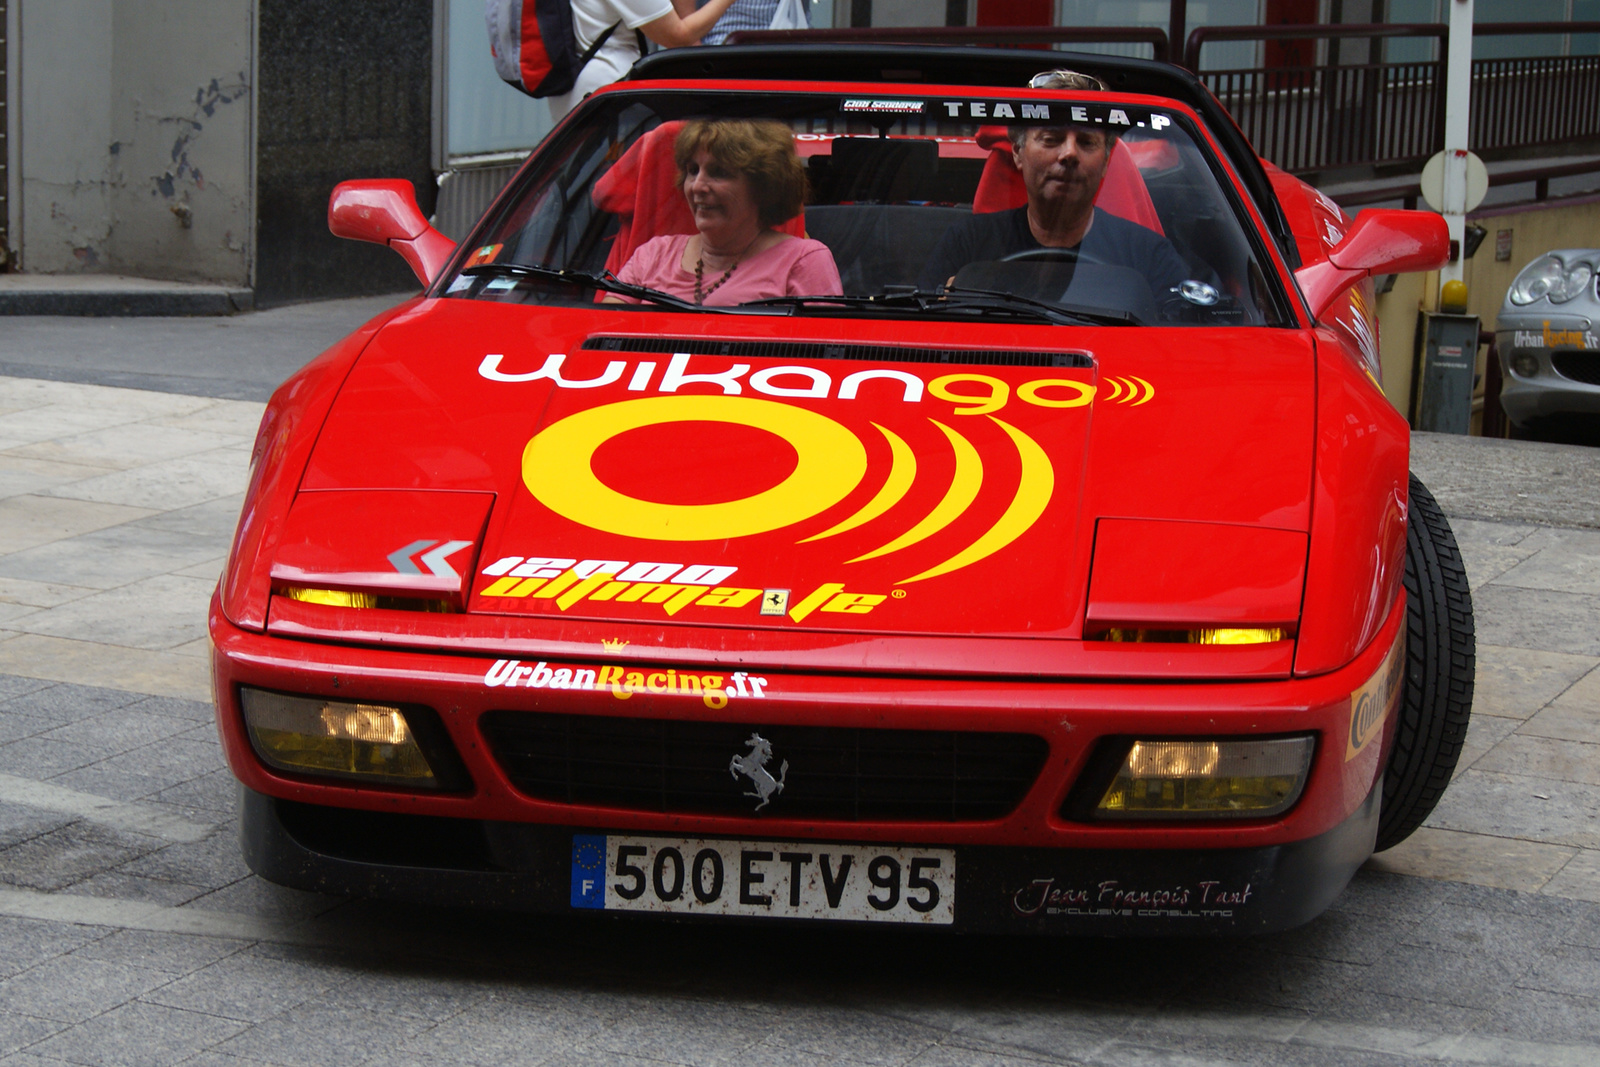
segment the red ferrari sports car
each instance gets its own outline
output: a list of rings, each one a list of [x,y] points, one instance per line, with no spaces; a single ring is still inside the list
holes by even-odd
[[[1441,218],[1374,209],[1353,220],[1318,192],[1258,159],[1216,99],[1182,69],[1138,60],[1049,52],[1075,75],[1039,75],[1037,51],[789,45],[665,51],[585,102],[540,146],[460,248],[428,226],[404,182],[347,182],[329,205],[336,234],[390,245],[409,260],[427,288],[309,363],[273,395],[256,440],[246,503],[210,616],[218,729],[243,791],[242,848],[263,878],[304,889],[565,913],[646,912],[676,918],[900,923],[1002,933],[1165,934],[1281,930],[1321,913],[1367,857],[1412,832],[1447,785],[1471,708],[1474,648],[1470,596],[1448,524],[1408,467],[1408,427],[1380,391],[1371,275],[1438,267],[1448,252]]]

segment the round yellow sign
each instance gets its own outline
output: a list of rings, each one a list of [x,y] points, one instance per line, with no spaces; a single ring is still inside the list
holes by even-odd
[[[804,520],[842,501],[863,479],[867,466],[866,450],[856,435],[838,422],[809,410],[773,401],[726,395],[640,397],[575,413],[541,430],[528,442],[522,457],[523,482],[536,499],[559,515],[595,529],[622,536],[665,541],[712,541],[764,533]],[[779,435],[794,448],[799,459],[793,472],[775,487],[737,500],[709,504],[681,505],[644,500],[618,492],[601,482],[592,471],[591,460],[596,450],[616,435],[633,429],[672,422],[718,422],[752,427]]]

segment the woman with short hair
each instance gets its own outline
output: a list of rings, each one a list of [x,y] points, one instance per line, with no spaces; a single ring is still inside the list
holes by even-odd
[[[680,185],[694,219],[696,234],[656,236],[639,247],[619,272],[618,278],[710,306],[730,306],[753,300],[788,295],[838,295],[843,289],[831,252],[820,242],[783,233],[774,228],[801,212],[806,190],[806,170],[796,154],[793,134],[783,123],[767,120],[695,121],[686,124],[673,143]]]

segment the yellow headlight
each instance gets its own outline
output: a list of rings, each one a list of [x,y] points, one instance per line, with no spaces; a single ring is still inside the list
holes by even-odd
[[[438,785],[431,767],[412,734],[402,709],[393,706],[342,702],[278,694],[246,687],[241,689],[241,702],[254,749],[264,762],[276,768],[299,773],[358,778],[374,782],[432,788]]]
[[[1280,739],[1230,740],[1135,741],[1096,809],[1096,816],[1107,818],[1271,817],[1289,809],[1303,790],[1314,749],[1313,736]]]
[[[1090,636],[1090,640],[1136,643],[1189,643],[1223,645],[1238,645],[1268,643],[1284,640],[1289,636],[1283,628],[1205,628],[1192,630],[1116,627],[1105,630],[1102,634]]]

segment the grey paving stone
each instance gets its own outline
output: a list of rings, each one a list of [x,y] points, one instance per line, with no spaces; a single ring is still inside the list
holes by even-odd
[[[338,907],[343,899],[330,895],[310,893],[276,885],[251,875],[199,897],[187,906],[202,910],[237,912],[281,919],[310,919]]]
[[[0,675],[0,712],[5,711],[4,702],[9,702],[17,697],[51,687],[54,683],[41,680],[10,675]]]
[[[658,1004],[643,1008],[602,1028],[595,1036],[581,1042],[578,1047],[611,1055],[631,1055],[677,1063],[717,1064],[741,1061],[752,1047],[771,1034],[779,1017],[771,1013],[724,1011],[715,1004],[665,1000]]]
[[[228,827],[200,842],[171,844],[148,853],[123,865],[117,870],[126,874],[215,889],[219,889],[249,876],[250,872],[241,855],[236,837]]]
[[[209,813],[221,822],[231,822],[237,809],[239,784],[228,769],[218,769],[163,789],[153,795],[150,800],[193,813],[190,817],[203,817],[200,813]]]
[[[1520,727],[1518,732],[1526,735],[1579,741],[1591,744],[1600,744],[1600,711],[1585,707],[1568,704],[1560,699],[1541,710]]]
[[[99,761],[103,766],[169,779],[175,784],[224,767],[218,744],[175,738],[129,750]]]
[[[1533,554],[1495,579],[1496,584],[1579,593],[1600,594],[1600,531],[1588,530],[1542,528],[1529,535],[1517,547],[1534,549]]]
[[[0,705],[0,743],[5,743],[29,737],[41,735],[61,726],[60,721],[6,710],[5,705]]]
[[[485,979],[473,968],[433,970],[417,966],[407,966],[389,961],[375,960],[364,965],[347,981],[340,986],[340,995],[375,1012],[408,1016],[430,1022],[438,1022],[489,1002],[498,994],[499,984]]]
[[[1468,729],[1453,777],[1458,777],[1469,769],[1480,765],[1498,751],[1498,747],[1512,734],[1518,724],[1514,719],[1489,716],[1473,715],[1469,721]]]
[[[1475,884],[1451,883],[1450,887],[1450,902],[1487,911],[1573,922],[1581,917],[1596,910],[1596,905],[1582,900],[1560,898],[1538,893],[1504,890]]]
[[[12,577],[49,582],[57,582],[98,589],[114,589],[141,579],[166,574],[216,556],[216,544],[213,538],[173,531],[137,527],[126,523],[0,556],[0,577]]]
[[[37,1055],[29,1051],[22,1051],[0,1059],[0,1067],[68,1067],[67,1062],[56,1058]]]
[[[1396,916],[1423,923],[1435,909],[1455,896],[1456,890],[1451,884],[1424,879],[1412,878],[1366,869],[1358,871],[1329,910],[1384,917]]]
[[[1471,769],[1452,782],[1427,824],[1444,828],[1600,849],[1600,790],[1583,785],[1521,775],[1509,775]]]
[[[35,1044],[66,1028],[70,1024],[8,1010],[0,1013],[0,1057],[4,1057],[19,1050]]]
[[[940,1040],[942,1030],[855,1011],[822,1011],[812,1008],[784,1010],[761,1045],[790,1049],[804,1054],[867,1064],[895,1065],[907,1063]]]
[[[1600,989],[1585,995],[1575,995],[1543,989],[1518,988],[1509,991],[1484,1017],[1479,1033],[1546,1042],[1600,1045]]]
[[[158,573],[51,608],[39,609],[8,623],[9,628],[23,632],[122,647],[152,650],[168,650],[206,636],[206,607],[214,588],[214,582],[167,573]]]
[[[1519,914],[1490,910],[1467,903],[1452,902],[1442,906],[1431,915],[1428,923],[1414,925],[1393,940],[1400,945],[1438,951],[1472,955],[1486,955],[1504,962],[1516,960],[1529,964],[1537,957],[1552,950],[1572,927],[1571,916],[1557,914]],[[1395,945],[1386,945],[1387,952],[1395,951]]]
[[[513,1063],[531,1055],[536,1063],[571,1047],[597,1032],[605,1020],[553,1010],[535,1013],[492,1004],[473,1008],[418,1034],[399,1047],[395,1056],[386,1057],[388,1062],[467,1064]],[[591,1057],[589,1063],[603,1062],[603,1057]]]
[[[147,701],[58,726],[42,735],[46,739],[68,743],[91,749],[108,755],[175,736],[193,728],[192,720],[163,714],[150,708]]]
[[[998,1052],[982,1049],[972,1049],[953,1043],[932,1046],[910,1061],[911,1067],[1002,1067],[1022,1063],[1061,1064],[1080,1064],[1085,1061],[1059,1055],[1046,1056],[1040,1053],[1031,1053],[1026,1056],[1019,1056],[1015,1052],[1005,1051]]]
[[[215,707],[208,701],[187,700],[175,697],[150,696],[132,706],[138,709],[147,709],[165,715],[185,719],[191,722],[211,725],[211,738],[215,737],[214,724]]]
[[[83,880],[159,847],[162,843],[156,839],[121,832],[80,820],[0,851],[0,882],[35,889],[53,891]]]
[[[1411,464],[1452,520],[1464,516],[1511,524],[1535,524],[1594,528],[1600,525],[1600,467],[1594,463],[1593,449],[1586,447],[1415,432],[1411,436]]]
[[[140,702],[145,699],[144,695],[113,689],[57,683],[31,690],[10,699],[0,706],[0,711],[21,713],[62,722],[74,721]]]
[[[111,799],[129,802],[142,801],[178,784],[170,779],[130,771],[123,765],[111,766],[102,761],[54,776],[48,780],[51,784]]]
[[[1555,949],[1535,962],[1529,971],[1517,984],[1524,988],[1588,997],[1594,999],[1600,997],[1600,949],[1564,945]],[[1600,998],[1595,1002],[1600,1008]]]
[[[67,1022],[79,1022],[109,1010],[172,981],[172,975],[152,969],[102,961],[74,955],[57,956],[0,983],[0,1012],[18,1011],[30,1015]]]
[[[243,502],[242,492],[190,506],[176,509],[132,521],[128,525],[210,539],[225,545],[230,542],[238,522]]]
[[[1522,588],[1492,583],[1473,594],[1478,640],[1493,645],[1521,647],[1584,656],[1600,656],[1600,630],[1592,624],[1600,615],[1600,597],[1588,594]]]
[[[1164,1046],[1135,1037],[1109,1045],[1085,1060],[1096,1067],[1119,1067],[1136,1064],[1142,1067],[1211,1067],[1224,1064],[1230,1067],[1391,1067],[1404,1060],[1389,1053],[1346,1046],[1324,1047],[1256,1041],[1243,1038],[1174,1040]]]
[[[66,742],[49,740],[41,736],[26,738],[0,745],[0,772],[42,780],[85,766],[98,760],[102,754],[91,749]]]
[[[1346,963],[1371,964],[1379,961],[1395,942],[1403,939],[1428,926],[1399,915],[1363,915],[1343,910],[1330,910],[1311,922],[1299,928],[1259,939],[1257,943],[1265,949],[1288,956],[1303,956]]]
[[[271,1018],[323,994],[342,980],[320,968],[312,968],[261,957],[246,951],[219,960],[144,996],[143,1001],[244,1022],[257,1022]]]
[[[109,899],[132,901],[174,907],[187,903],[207,891],[204,887],[129,875],[115,870],[100,873],[64,888],[65,893]]]
[[[1600,744],[1519,734],[1502,739],[1473,765],[1480,769],[1508,774],[1553,779],[1600,787]]]
[[[44,1041],[31,1050],[71,1062],[109,1067],[165,1067],[185,1060],[238,1032],[244,1024],[210,1015],[147,1003],[138,1002],[122,1005]]]
[[[432,1024],[410,1016],[374,1012],[343,997],[341,992],[335,1001],[306,1004],[264,1021],[219,1044],[216,1051],[294,1067],[309,1063],[359,1063],[377,1049],[396,1046]]]
[[[51,923],[0,915],[0,978],[7,978],[25,971],[45,961],[74,951],[106,936],[110,932],[102,928]]]
[[[117,930],[73,950],[74,954],[111,963],[129,964],[178,976],[189,974],[247,948],[250,942],[231,939],[136,930]]]
[[[1472,1009],[1489,1008],[1527,972],[1532,963],[1526,956],[1498,957],[1488,953],[1466,953],[1405,946],[1399,947],[1380,963],[1373,965],[1365,984],[1374,992]]]
[[[0,804],[0,851],[58,829],[75,821],[76,817],[12,804]]]

